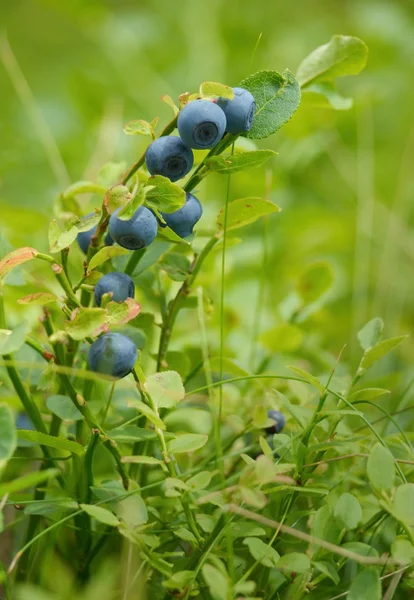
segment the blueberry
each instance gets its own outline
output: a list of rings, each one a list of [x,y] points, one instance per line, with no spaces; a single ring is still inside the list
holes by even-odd
[[[285,418],[283,414],[279,411],[273,409],[269,409],[267,413],[268,418],[275,421],[274,425],[268,427],[264,430],[270,434],[277,434],[281,432],[284,427],[285,423]]]
[[[97,306],[101,305],[102,296],[108,293],[112,293],[112,300],[116,302],[122,302],[128,298],[134,298],[135,287],[131,278],[126,274],[122,272],[112,272],[103,276],[98,282],[95,288],[95,292],[94,293]]]
[[[225,114],[227,121],[226,131],[232,134],[236,134],[249,131],[253,124],[254,117],[256,106],[255,99],[251,93],[245,89],[236,87],[237,88],[233,88],[234,96],[232,100],[225,98],[219,98],[216,105],[220,106]]]
[[[107,333],[98,338],[90,347],[88,356],[89,366],[92,371],[112,376],[118,378],[123,378],[131,372],[137,359],[137,349],[133,341],[128,337],[119,333]]]
[[[157,139],[149,146],[146,152],[146,165],[148,170],[151,175],[161,175],[167,177],[174,182],[185,176],[191,170],[194,160],[193,151],[187,147],[179,137],[171,136],[165,136]]]
[[[95,233],[97,229],[97,225],[91,229],[83,232],[79,232],[77,236],[77,240],[78,244],[82,251],[86,254],[88,250],[90,243],[91,238]],[[114,243],[114,241],[109,233],[105,236],[104,242],[106,246],[112,246]],[[90,216],[94,213],[90,213],[90,214],[86,216]]]
[[[29,430],[33,430],[35,429],[33,424],[31,420],[26,414],[26,413],[19,412],[16,417],[15,424],[16,422],[16,428],[19,429]]]
[[[167,226],[171,228],[177,235],[183,238],[188,237],[193,231],[193,227],[200,219],[203,211],[202,206],[198,199],[193,195],[189,193],[186,193],[186,200],[184,205],[176,211],[172,213],[160,213],[166,222]]]
[[[127,220],[122,220],[117,217],[120,209],[114,212],[111,217],[109,223],[109,232],[113,239],[121,246],[130,250],[136,250],[150,245],[157,235],[157,221],[154,215],[148,208],[141,206],[135,212],[131,219]]]
[[[178,118],[177,125],[180,137],[187,146],[197,149],[205,149],[210,148],[216,144],[222,137],[226,129],[226,118],[222,109],[215,103],[205,100],[195,100],[186,105],[179,113]]]

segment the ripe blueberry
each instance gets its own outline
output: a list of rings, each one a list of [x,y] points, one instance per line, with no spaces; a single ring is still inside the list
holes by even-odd
[[[134,298],[135,287],[131,278],[126,274],[122,272],[112,272],[103,276],[98,282],[95,288],[95,293],[94,291],[96,305],[100,307],[103,294],[112,293],[112,300],[116,302],[122,302],[128,298]]]
[[[275,423],[264,430],[270,434],[277,434],[281,432],[284,427],[285,423],[285,418],[283,414],[279,411],[273,409],[269,409],[267,413],[268,418],[273,420]]]
[[[148,170],[151,175],[161,175],[167,177],[174,182],[185,176],[191,170],[194,160],[193,151],[187,147],[179,137],[171,136],[165,136],[157,139],[149,146],[146,152],[146,165]]]
[[[119,333],[107,333],[98,338],[90,347],[88,356],[89,366],[92,371],[112,376],[118,378],[123,378],[131,372],[137,359],[137,349],[133,341],[128,337]]]
[[[157,221],[154,215],[148,208],[141,206],[135,212],[131,219],[127,220],[122,220],[118,218],[119,209],[112,214],[109,223],[109,232],[113,239],[121,246],[130,250],[136,250],[150,245],[157,235]]]
[[[233,88],[234,96],[232,100],[220,97],[217,101],[217,105],[220,106],[225,114],[227,121],[226,131],[232,134],[236,134],[249,131],[253,124],[254,117],[256,106],[255,100],[252,94],[247,90],[238,87]]]
[[[193,231],[193,227],[200,219],[203,211],[202,206],[198,199],[193,195],[189,193],[186,193],[186,200],[184,205],[176,211],[172,213],[161,213],[168,227],[170,227],[176,234],[182,238],[188,237]]]
[[[222,137],[226,129],[226,118],[222,109],[215,103],[205,100],[195,100],[186,105],[181,111],[178,116],[177,125],[180,137],[187,146],[197,149],[205,149],[210,148],[216,144]]]
[[[77,240],[78,244],[82,251],[86,254],[88,250],[92,236],[94,235],[97,229],[97,225],[91,229],[83,232],[79,232],[77,236]],[[114,240],[112,238],[109,233],[104,237],[104,242],[106,246],[111,246],[114,244]],[[86,216],[90,216],[94,213],[90,213],[90,214]]]

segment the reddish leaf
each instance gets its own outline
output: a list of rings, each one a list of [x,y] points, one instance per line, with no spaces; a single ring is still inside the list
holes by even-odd
[[[9,272],[15,267],[28,261],[31,260],[37,256],[39,252],[35,249],[30,247],[23,247],[8,254],[0,260],[0,277],[2,277]]]

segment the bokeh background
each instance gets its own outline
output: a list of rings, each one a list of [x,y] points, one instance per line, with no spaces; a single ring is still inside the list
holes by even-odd
[[[369,63],[363,74],[340,81],[342,93],[355,99],[352,110],[337,112],[304,102],[292,121],[280,132],[257,145],[279,152],[269,167],[232,177],[230,198],[265,195],[283,207],[280,214],[240,231],[241,243],[228,249],[226,286],[227,354],[234,354],[242,365],[260,359],[261,343],[255,340],[282,320],[299,271],[314,261],[327,260],[333,267],[334,283],[322,306],[301,323],[308,347],[323,365],[325,351],[332,359],[347,342],[346,357],[352,364],[360,355],[354,337],[359,327],[374,316],[384,317],[388,336],[412,331],[414,279],[412,275],[414,254],[412,223],[414,127],[412,104],[412,82],[414,47],[414,5],[407,1],[337,0],[283,2],[223,0],[168,2],[163,1],[7,0],[1,3],[1,23],[9,41],[2,40],[0,67],[0,230],[12,246],[29,244],[47,250],[47,227],[56,195],[72,181],[96,178],[100,166],[108,160],[133,162],[147,140],[123,135],[122,124],[131,119],[160,117],[162,123],[170,119],[170,108],[159,99],[166,93],[176,99],[181,92],[197,90],[200,81],[211,80],[234,85],[251,72],[266,68],[295,71],[303,57],[337,33],[360,36],[369,46]],[[225,199],[226,179],[214,174],[198,189],[205,209],[201,229],[209,230]],[[202,280],[216,305],[219,299],[218,252],[207,264]],[[191,333],[189,311],[184,311],[178,323],[178,334],[185,341]],[[208,323],[212,347],[218,348],[218,309]],[[412,341],[400,353],[408,371]]]

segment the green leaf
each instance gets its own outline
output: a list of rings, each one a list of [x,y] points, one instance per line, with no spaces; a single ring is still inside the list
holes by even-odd
[[[336,503],[334,510],[334,515],[340,526],[345,529],[350,530],[355,529],[358,525],[362,518],[362,511],[361,506],[357,498],[351,494],[347,493],[343,493]]]
[[[117,505],[116,512],[120,519],[122,519],[128,527],[134,528],[144,524],[148,521],[148,512],[144,501],[137,490],[137,493],[126,498],[118,502]]]
[[[18,437],[21,439],[45,446],[72,453],[81,456],[85,453],[84,448],[79,443],[62,438],[53,436],[36,431],[18,429]]]
[[[129,254],[129,251],[121,247],[117,246],[105,246],[98,251],[92,258],[89,263],[88,267],[89,271],[91,271],[107,261],[115,257],[123,255]]]
[[[190,267],[190,262],[188,258],[182,254],[175,252],[169,252],[161,258],[158,264],[161,269],[165,271],[172,280],[182,282],[186,279],[189,273]]]
[[[133,455],[123,456],[121,460],[122,463],[131,464],[142,464],[160,466],[163,470],[167,471],[164,461],[151,456],[141,455],[143,456]]]
[[[22,321],[14,330],[0,330],[0,356],[13,353],[18,351],[22,347],[25,342],[26,337],[30,330],[30,326],[26,321]]]
[[[276,155],[276,152],[269,150],[255,150],[257,151],[241,152],[236,154],[223,156],[214,156],[205,160],[205,163],[210,170],[222,174],[231,174],[240,171],[245,171],[262,166],[264,164],[271,158]]]
[[[316,82],[311,84],[303,90],[302,99],[307,105],[316,106],[324,108],[331,108],[337,110],[349,110],[353,105],[353,99],[351,98],[342,96],[336,88],[333,82],[324,82]]]
[[[123,426],[110,430],[110,437],[116,441],[124,443],[134,443],[140,441],[152,440],[157,438],[155,431],[138,427],[134,425],[130,425],[128,426]]]
[[[68,199],[78,195],[94,193],[103,194],[106,192],[106,188],[104,186],[88,181],[79,181],[70,185],[63,193],[63,198]]]
[[[364,42],[356,37],[348,36],[334,35],[328,43],[316,48],[310,55],[305,58],[299,66],[297,73],[297,78],[301,86],[304,87],[315,81],[328,81],[338,77],[350,75],[355,75],[361,72],[366,65],[368,53],[368,49]]]
[[[377,571],[367,569],[360,572],[353,581],[347,597],[348,600],[381,600],[381,585]]]
[[[204,564],[202,568],[202,574],[205,581],[209,589],[209,591],[214,600],[228,600],[229,581],[226,575],[222,571],[215,567],[209,564]]]
[[[95,210],[95,212],[83,217],[76,220],[69,221],[68,225],[65,231],[67,231],[72,227],[70,226],[75,226],[78,232],[84,232],[89,231],[98,224],[101,218],[101,210]]]
[[[382,319],[377,317],[371,320],[363,326],[357,335],[360,345],[363,350],[366,350],[380,342],[382,338],[383,328],[384,330],[384,324]]]
[[[231,531],[234,538],[266,536],[266,533],[264,529],[253,522],[240,520],[235,522],[231,523]]]
[[[79,411],[74,405],[69,397],[64,395],[54,395],[47,398],[46,403],[47,408],[54,414],[63,420],[73,421],[82,420],[83,416]]]
[[[17,439],[14,415],[8,404],[2,403],[0,405],[0,472],[10,458],[12,457],[17,446]]]
[[[175,104],[171,96],[167,95],[163,95],[161,98],[161,100],[171,107],[174,113],[174,115],[178,115],[179,111],[179,109]]]
[[[393,456],[389,450],[379,443],[376,443],[371,450],[367,463],[367,472],[369,481],[374,488],[387,491],[391,490],[394,484],[395,474],[395,464]]]
[[[186,481],[187,486],[193,491],[198,491],[207,489],[214,474],[208,471],[202,471],[192,477]]]
[[[250,76],[245,79],[240,83],[240,87],[244,88],[251,92],[255,99],[256,103],[256,112],[251,130],[247,134],[247,138],[256,139],[266,138],[278,130],[289,121],[298,107],[300,102],[300,88],[298,82],[290,71],[286,70],[282,75],[276,71],[264,70]]]
[[[17,300],[18,304],[29,305],[41,305],[41,306],[49,304],[49,303],[58,302],[59,298],[55,295],[51,293],[47,292],[39,292],[30,294]]]
[[[108,213],[111,214],[116,210],[121,207],[125,206],[131,199],[132,195],[128,187],[122,184],[118,184],[118,185],[111,187],[107,192],[104,199],[104,204]]]
[[[49,516],[56,515],[60,513],[73,512],[77,511],[79,507],[77,502],[69,498],[60,498],[58,499],[49,501],[41,500],[32,502],[25,506],[24,513],[26,515],[36,514],[42,516]]]
[[[340,581],[340,578],[334,565],[327,561],[316,561],[312,563],[318,570],[332,580],[335,585],[338,585]]]
[[[390,393],[390,391],[385,389],[379,388],[367,388],[363,389],[357,390],[351,394],[348,398],[349,401],[352,402],[359,400],[370,400]]]
[[[140,312],[141,308],[140,304],[134,298],[128,298],[123,302],[118,302],[110,301],[105,308],[107,315],[107,319],[108,325],[119,325],[126,324],[137,317]]]
[[[184,591],[193,580],[194,578],[194,571],[188,571],[180,571],[173,574],[169,579],[162,582],[163,587],[173,590]]]
[[[193,452],[203,447],[207,443],[208,439],[208,435],[200,434],[183,434],[178,436],[173,440],[168,443],[168,450],[172,453],[182,453]]]
[[[22,264],[35,258],[39,253],[36,249],[29,247],[24,247],[17,250],[11,252],[4,256],[0,261],[0,279],[8,273],[17,266]]]
[[[402,521],[410,527],[414,527],[414,483],[407,483],[399,486],[395,493],[394,502],[394,506],[396,514]]]
[[[183,399],[185,395],[185,390],[180,375],[174,371],[164,371],[149,376],[144,384],[144,388],[151,397],[155,404],[159,408],[173,408],[179,401]]]
[[[259,218],[265,215],[280,212],[281,209],[274,203],[264,199],[252,197],[253,198],[244,198],[233,201],[228,204],[227,219],[227,231],[245,226],[254,222]],[[224,208],[220,211],[217,219],[217,223],[219,230],[223,230],[225,213]]]
[[[363,371],[369,368],[376,362],[381,359],[385,356],[395,348],[409,336],[404,335],[399,337],[389,338],[378,343],[374,346],[366,350],[360,364],[359,371]]]
[[[147,417],[148,420],[156,427],[160,428],[160,429],[165,431],[166,427],[162,420],[156,414],[153,410],[141,401],[134,401],[134,405],[140,413]]]
[[[102,308],[97,308],[81,307],[72,312],[72,320],[65,322],[65,330],[71,338],[78,341],[82,341],[85,337],[97,334],[107,322],[107,311]]]
[[[231,100],[234,98],[234,92],[232,88],[223,84],[209,81],[207,81],[200,84],[199,90],[200,94],[203,98],[216,97],[220,97],[227,98]]]
[[[177,497],[181,496],[183,491],[187,491],[188,487],[186,483],[180,479],[171,477],[167,477],[164,482],[165,492],[166,497]]]
[[[192,544],[196,546],[198,545],[197,540],[193,533],[187,529],[183,527],[180,528],[174,531],[174,535],[175,535],[179,538]]]
[[[282,323],[262,334],[259,339],[270,352],[290,353],[294,352],[300,348],[304,339],[304,332],[296,325],[289,323]]]
[[[306,371],[298,367],[294,366],[289,366],[288,368],[293,371],[299,375],[320,391],[321,393],[325,393],[325,388],[323,384],[314,376]]]
[[[37,486],[47,481],[52,478],[56,477],[59,473],[59,469],[47,469],[45,470],[33,472],[8,482],[0,483],[0,498],[6,494],[11,494],[29,488]]]
[[[157,238],[161,240],[159,241],[167,240],[172,243],[189,244],[189,238],[191,241],[191,237],[185,239],[176,234],[172,229],[167,226],[163,226],[158,228]],[[160,216],[159,212],[155,209],[152,209],[156,212],[158,219]],[[191,235],[194,236],[194,234]]]
[[[149,178],[148,183],[152,188],[146,196],[146,205],[151,208],[154,208],[162,212],[171,213],[182,207],[185,203],[186,195],[183,189],[177,185],[173,183],[167,178],[160,175],[156,175]]]
[[[279,559],[276,568],[280,569],[284,571],[299,573],[304,573],[310,569],[310,561],[309,557],[305,554],[293,552],[284,555]]]
[[[114,162],[108,162],[102,166],[98,174],[98,182],[106,188],[108,188],[118,183],[124,173],[126,169],[126,162],[120,162],[118,163]]]
[[[152,190],[154,186],[144,186],[139,188],[137,192],[131,198],[121,209],[117,215],[119,219],[124,220],[130,220],[138,209],[140,207],[144,204],[146,198],[148,193]]]
[[[78,234],[78,230],[75,225],[71,225],[68,230],[62,230],[57,223],[55,219],[50,222],[48,238],[49,240],[50,253],[55,253],[59,252],[73,243],[76,238]]]
[[[246,370],[242,368],[232,360],[228,358],[224,357],[221,360],[220,357],[212,357],[209,362],[211,371],[219,373],[222,365],[223,374],[229,374],[237,376],[248,376],[249,374]]]
[[[86,504],[80,504],[80,508],[90,516],[100,522],[108,526],[117,527],[120,523],[119,519],[111,512],[108,510],[99,506],[97,506]]]
[[[401,537],[397,537],[393,542],[391,546],[391,552],[392,556],[401,562],[407,564],[414,563],[414,546],[405,538]]]
[[[278,562],[280,556],[276,550],[256,537],[249,537],[243,540],[243,544],[247,545],[251,554],[256,561],[265,566],[270,568],[274,568]]]
[[[316,301],[330,289],[333,283],[333,273],[331,265],[325,261],[320,261],[307,266],[301,274],[298,280],[296,288],[299,295],[305,305],[310,304]]]
[[[152,137],[154,136],[154,129],[152,124],[144,120],[132,120],[125,124],[123,128],[123,132],[127,135],[148,135]]]

